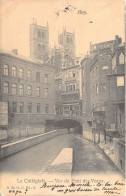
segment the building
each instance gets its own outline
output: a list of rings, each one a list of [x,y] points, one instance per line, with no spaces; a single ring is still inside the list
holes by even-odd
[[[109,92],[109,98],[108,102],[109,108],[111,104],[114,108],[115,113],[113,121],[113,125],[115,129],[119,132],[119,136],[122,137],[126,136],[125,135],[125,53],[124,55],[125,49],[124,44],[120,45],[119,45],[117,49],[114,52],[112,58],[112,72],[107,75],[108,76]],[[110,119],[113,117],[109,114],[108,113],[108,118]],[[109,128],[111,128],[110,126]]]
[[[45,27],[37,25],[36,19],[35,21],[33,18],[33,21],[31,25],[30,26],[30,57],[34,59],[42,59],[40,60],[46,61],[48,60],[49,50],[49,29],[48,24],[47,22],[47,27]]]
[[[92,136],[94,136],[94,132],[95,132],[99,135],[98,142],[100,142],[100,134],[104,134],[104,130],[115,129],[115,119],[116,109],[113,103],[110,104],[110,98],[112,95],[112,92],[114,97],[114,91],[109,89],[115,84],[110,84],[110,80],[109,79],[112,72],[112,67],[113,61],[115,64],[115,57],[113,57],[115,51],[119,50],[120,46],[121,40],[122,39],[117,36],[115,36],[115,41],[109,41],[96,44],[90,46],[91,50],[90,53],[90,57],[89,55],[84,58],[81,63],[82,69],[82,103],[83,107],[82,111],[83,115],[83,133],[84,137],[85,137],[92,140]],[[123,56],[123,54],[120,55]],[[108,51],[107,49],[108,46]],[[122,58],[124,57],[119,57]]]
[[[48,120],[53,120],[55,113],[55,101],[54,80],[54,76],[55,72],[54,68],[51,64],[42,61],[37,59],[32,59],[27,57],[23,57],[18,54],[17,50],[13,50],[13,52],[7,52],[1,50],[0,53],[0,102],[8,102],[8,107],[9,127],[17,127],[20,125],[32,125],[37,124],[35,125],[44,124]]]
[[[55,72],[56,72],[55,76],[56,96],[56,113],[57,115],[74,116],[79,116],[81,113],[81,102],[80,73],[80,57],[76,57],[75,54],[75,33],[73,33],[67,32],[65,28],[64,28],[62,33],[58,36],[58,44],[57,49],[55,46]]]
[[[118,45],[122,43],[122,38],[121,38],[117,35],[116,35],[114,40],[112,40],[104,42],[93,44],[90,42],[90,54],[91,56],[95,54],[99,54],[101,56],[103,55],[107,57],[110,56],[111,56],[112,52],[113,54],[114,49],[118,47]]]
[[[71,33],[66,31],[66,28],[64,28],[62,33],[59,35],[58,36],[58,42],[57,46],[55,46],[52,53],[54,54],[55,58],[55,69],[56,73],[61,72],[62,69],[68,67],[68,66],[72,66],[76,58],[75,57],[75,33]]]

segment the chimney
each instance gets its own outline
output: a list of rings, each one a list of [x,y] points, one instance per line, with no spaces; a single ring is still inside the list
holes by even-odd
[[[18,55],[18,50],[17,49],[13,49],[12,52],[14,54]]]

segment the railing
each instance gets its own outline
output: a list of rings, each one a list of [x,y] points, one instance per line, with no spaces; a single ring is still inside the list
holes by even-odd
[[[63,114],[61,115],[56,115],[56,120],[61,119],[70,119],[81,120],[82,119],[82,115],[80,114]]]
[[[62,95],[67,94],[72,94],[79,93],[79,89],[76,89],[74,90],[62,91]]]

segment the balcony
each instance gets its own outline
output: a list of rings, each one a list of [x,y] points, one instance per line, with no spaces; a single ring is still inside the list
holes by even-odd
[[[69,94],[67,95],[72,94],[77,94],[81,91],[78,89],[73,90],[63,91],[62,90],[62,95],[66,95]]]

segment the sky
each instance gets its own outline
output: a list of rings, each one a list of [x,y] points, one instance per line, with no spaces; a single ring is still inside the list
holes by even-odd
[[[15,48],[18,49],[18,53],[25,56],[29,56],[30,52],[29,46],[30,42],[29,37],[29,27],[32,22],[33,18],[35,18],[38,25],[42,26],[46,26],[48,21],[49,27],[49,42],[51,48],[57,43],[58,39],[58,32],[61,34],[65,25],[68,32],[75,32],[76,55],[79,56],[85,54],[89,51],[90,42],[93,43],[97,43],[115,39],[115,35],[119,35],[125,42],[124,33],[124,0],[2,0],[0,3],[0,48],[10,51]],[[68,12],[63,12],[64,8],[69,5],[72,6]],[[78,10],[84,11],[88,14],[78,14]],[[59,16],[56,14],[60,9]],[[91,20],[94,23],[90,23]]]

